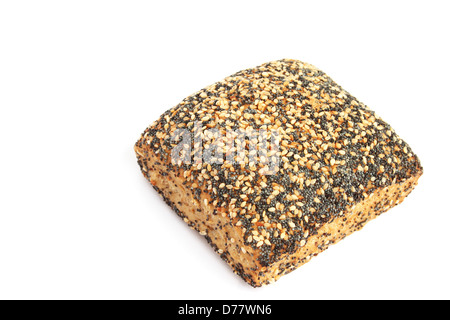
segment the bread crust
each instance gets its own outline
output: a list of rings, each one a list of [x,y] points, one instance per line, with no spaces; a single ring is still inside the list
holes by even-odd
[[[191,227],[201,233],[221,257],[246,282],[255,287],[274,282],[353,232],[362,228],[367,222],[400,203],[412,191],[423,171],[418,158],[391,127],[317,68],[299,61],[287,59],[268,63],[258,67],[241,71],[192,95],[164,114],[142,134],[135,146],[138,162],[144,175],[172,209]],[[257,163],[246,162],[234,163],[176,163],[171,156],[174,145],[172,138],[177,128],[193,128],[194,120],[200,122],[204,128],[217,128],[224,131],[237,126],[281,130],[280,148],[275,154],[282,158],[273,175],[258,174],[258,169],[263,168],[260,157]],[[196,149],[194,140],[191,155],[195,155]],[[219,139],[208,144],[220,144]],[[246,157],[252,151],[245,149]]]

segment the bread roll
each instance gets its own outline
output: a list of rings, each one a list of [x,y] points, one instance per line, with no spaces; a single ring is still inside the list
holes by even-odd
[[[217,253],[241,278],[254,287],[272,283],[353,232],[360,229],[370,220],[400,203],[412,191],[423,171],[419,160],[407,143],[400,138],[391,127],[366,106],[342,88],[323,72],[312,65],[295,60],[283,59],[238,72],[193,94],[165,113],[145,130],[134,147],[141,171],[165,201],[188,225],[203,235]]]

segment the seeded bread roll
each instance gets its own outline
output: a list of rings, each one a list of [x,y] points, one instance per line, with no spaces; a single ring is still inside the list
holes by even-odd
[[[296,60],[283,59],[238,72],[186,98],[176,106],[163,114],[157,121],[147,128],[135,145],[138,162],[144,175],[172,209],[190,226],[204,236],[218,254],[246,282],[255,287],[274,282],[351,233],[362,228],[367,222],[401,202],[412,191],[423,171],[418,158],[390,126],[316,67]],[[278,133],[276,141],[264,151],[262,140],[247,137],[248,145],[238,151],[232,135],[227,134],[239,130],[247,133],[254,130]],[[188,132],[188,144],[184,139],[180,148],[181,132]],[[206,129],[215,129],[212,135]]]

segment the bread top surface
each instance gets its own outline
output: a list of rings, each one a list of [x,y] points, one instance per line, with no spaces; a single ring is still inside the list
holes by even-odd
[[[268,265],[305,244],[309,236],[314,235],[322,225],[345,213],[376,190],[405,180],[422,172],[419,160],[409,147],[387,123],[337,84],[323,72],[311,65],[297,60],[282,59],[238,72],[186,98],[175,107],[167,111],[154,123],[145,130],[136,146],[156,155],[169,170],[183,175],[185,187],[190,188],[197,201],[205,201],[215,207],[214,214],[222,214],[235,226],[242,229],[245,244],[256,249],[259,254],[257,258],[262,266]],[[181,132],[189,132],[191,140],[183,147],[189,156],[182,161],[173,159],[173,151],[181,140]],[[276,132],[276,143],[270,145],[250,132]],[[239,131],[250,143],[241,147],[232,143]],[[206,153],[210,157],[205,161]]]

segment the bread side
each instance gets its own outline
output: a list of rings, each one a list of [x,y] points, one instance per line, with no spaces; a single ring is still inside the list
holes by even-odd
[[[239,72],[192,95],[164,114],[154,124],[147,128],[135,146],[138,161],[143,173],[170,206],[193,228],[200,232],[233,270],[252,286],[260,286],[277,280],[280,276],[293,270],[334,243],[362,227],[366,222],[401,202],[415,186],[422,172],[418,158],[389,125],[315,67],[295,60],[281,60]],[[214,138],[198,143],[194,126],[200,122],[200,134],[213,127],[224,137],[228,131],[253,129],[276,130],[279,134],[279,148],[268,152],[279,159],[272,175],[262,172],[266,166],[260,153],[253,162],[250,148],[241,150],[245,155],[236,154],[233,162],[227,161],[230,150],[225,150],[222,162],[210,163],[206,161],[183,163],[173,161],[174,137],[177,129],[188,129],[193,139],[189,152],[192,160],[198,151],[224,145],[222,140]]]
[[[226,211],[217,209],[212,204],[196,200],[191,188],[185,186],[185,181],[182,170],[176,171],[168,170],[160,158],[156,157],[144,149],[136,147],[136,152],[141,158],[140,162],[145,176],[168,205],[191,227],[203,235],[208,242],[224,261],[230,265],[235,273],[252,286],[256,287],[276,281],[283,275],[289,273],[310,260],[310,259],[355,231],[360,230],[367,222],[393,207],[401,203],[417,184],[420,175],[415,175],[401,183],[397,183],[378,190],[370,195],[367,199],[350,208],[346,212],[319,228],[315,234],[308,238],[308,241],[295,252],[291,254],[285,254],[269,266],[262,266],[258,259],[258,249],[251,246],[245,239],[246,230],[241,225],[237,226],[230,220]],[[202,194],[201,198],[211,200],[207,194]]]

